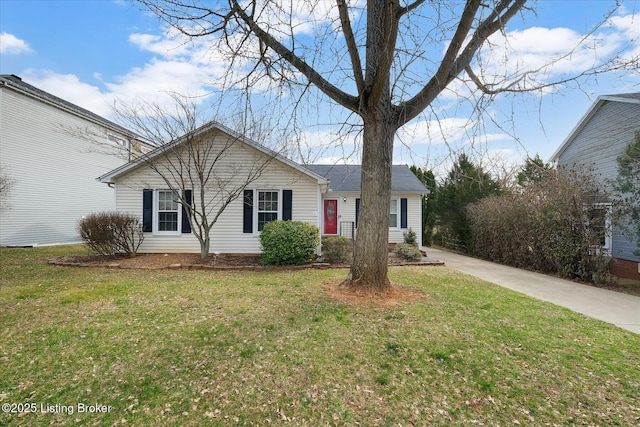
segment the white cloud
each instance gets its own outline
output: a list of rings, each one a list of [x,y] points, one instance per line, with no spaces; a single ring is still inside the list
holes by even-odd
[[[174,92],[183,95],[205,98],[208,92],[204,86],[205,82],[212,78],[211,71],[214,67],[208,69],[186,61],[178,60],[163,60],[154,58],[142,68],[134,68],[125,75],[116,77],[115,82],[105,84],[111,97],[126,104],[130,104],[136,100],[143,99],[145,102],[163,104],[172,100],[168,93]]]
[[[360,134],[346,134],[337,128],[332,130],[325,130],[312,132],[308,131],[301,132],[292,143],[307,149],[327,147],[334,147],[338,145],[344,145],[353,146],[358,144],[361,140]]]
[[[313,164],[341,165],[355,165],[360,164],[360,159],[355,157],[350,157],[348,158],[336,156],[330,156],[326,157],[321,157],[313,160]]]
[[[29,53],[34,52],[25,41],[9,33],[4,32],[0,34],[0,54],[5,55],[15,55],[25,53]]]
[[[489,142],[507,139],[506,135],[498,133],[484,133],[481,123],[464,118],[449,117],[438,120],[424,120],[411,122],[399,130],[398,134],[398,138],[405,146],[412,146],[416,144],[443,145],[457,145],[475,142]]]
[[[610,19],[610,24],[614,31],[620,34],[621,43],[626,43],[625,49],[621,55],[621,60],[626,61],[635,60],[636,66],[635,70],[636,74],[640,73],[637,67],[637,64],[640,59],[640,15],[634,15],[630,14],[625,16],[615,16]]]
[[[536,83],[546,83],[560,80],[564,77],[576,76],[604,64],[620,51],[626,52],[627,60],[640,52],[638,15],[614,16],[608,25],[604,25],[592,33],[581,33],[572,29],[560,27],[553,28],[533,27],[522,30],[515,30],[504,33],[498,32],[491,37],[480,52],[478,61],[473,69],[485,82],[501,87],[528,72],[527,78],[521,81],[515,89],[536,87]]]
[[[193,49],[194,45],[188,38],[172,28],[167,28],[163,35],[157,35],[137,33],[129,35],[129,42],[137,46],[142,50],[146,51],[169,58],[180,56],[189,56]]]
[[[23,75],[25,81],[45,91],[102,116],[108,116],[110,113],[110,98],[109,94],[103,94],[98,87],[85,83],[81,82],[78,77],[72,74],[57,74],[51,71],[46,70],[42,71],[27,70]]]

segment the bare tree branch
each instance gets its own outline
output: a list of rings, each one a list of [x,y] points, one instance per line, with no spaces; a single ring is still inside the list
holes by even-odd
[[[260,27],[244,10],[237,1],[232,0],[232,10],[250,29],[259,39],[260,41],[273,50],[285,60],[291,64],[311,82],[328,96],[343,106],[353,111],[357,111],[358,107],[358,99],[355,97],[344,92],[332,84],[327,80],[317,71],[271,35]]]
[[[351,25],[348,9],[346,4],[346,0],[337,0],[337,4],[340,17],[341,27],[343,31],[348,52],[351,59],[351,63],[358,93],[361,98],[364,93],[364,78],[362,72],[362,66],[358,49]]]
[[[442,91],[449,84],[470,64],[475,54],[489,37],[504,26],[514,15],[524,7],[526,0],[502,0],[495,8],[489,16],[480,23],[467,43],[463,51],[458,54],[469,31],[472,23],[479,8],[482,4],[480,0],[468,0],[460,19],[458,27],[441,64],[438,70],[421,91],[417,93],[414,97],[396,108],[396,116],[400,127],[414,118],[430,104]]]

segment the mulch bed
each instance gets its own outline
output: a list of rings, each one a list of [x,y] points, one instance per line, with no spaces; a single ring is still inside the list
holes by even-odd
[[[364,305],[365,306],[390,307],[399,306],[418,301],[423,301],[429,298],[422,290],[408,288],[394,283],[389,290],[383,291],[359,291],[348,288],[342,285],[342,281],[323,282],[322,287],[326,295],[333,300],[347,303],[358,306]]]
[[[278,267],[261,265],[261,255],[210,255],[206,260],[202,260],[199,254],[175,254],[139,254],[133,257],[128,257],[119,255],[109,256],[94,255],[57,257],[48,260],[49,264],[64,266],[83,267],[102,267],[126,269],[148,269],[152,270],[163,269],[205,269],[238,270],[304,269],[309,268],[349,268],[349,263],[336,264],[322,263],[316,262],[302,265]],[[398,266],[409,265],[413,266],[426,265],[443,265],[443,263],[430,261],[414,262],[408,262],[390,255],[389,265]]]

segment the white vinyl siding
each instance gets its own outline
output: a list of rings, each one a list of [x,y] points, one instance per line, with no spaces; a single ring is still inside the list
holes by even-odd
[[[0,210],[0,245],[30,246],[82,242],[77,230],[77,222],[90,213],[115,210],[115,197],[113,189],[97,181],[97,177],[125,163],[127,156],[119,157],[120,150],[110,148],[107,130],[99,128],[91,122],[56,107],[4,87],[0,91],[0,164],[12,181],[12,187]],[[95,143],[79,136],[78,129],[91,129]]]
[[[246,190],[254,190],[254,205],[258,203],[255,190],[266,191],[278,191],[282,201],[282,189],[289,189],[293,191],[292,220],[303,221],[318,225],[318,185],[316,180],[275,159],[268,164],[261,177],[247,186]],[[243,253],[256,254],[261,253],[258,233],[243,233],[243,217],[244,199],[241,191],[240,196],[229,204],[211,230],[211,253]],[[133,170],[116,181],[117,210],[142,215],[142,189],[159,189],[167,186],[157,173],[147,167],[143,166]],[[145,239],[140,248],[140,253],[200,253],[199,242],[193,233],[167,236],[145,233]],[[219,167],[237,171],[264,160],[265,155],[250,147],[238,144],[226,157],[224,163]],[[199,188],[193,188],[193,203],[197,206],[199,202]],[[221,143],[217,138],[225,138],[224,134],[218,133],[215,140]],[[257,220],[254,207],[254,223]]]

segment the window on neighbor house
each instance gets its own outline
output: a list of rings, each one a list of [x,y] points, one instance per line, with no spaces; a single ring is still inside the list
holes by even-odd
[[[257,215],[258,225],[258,231],[262,231],[265,224],[278,219],[278,199],[279,191],[258,191]]]
[[[158,227],[158,232],[179,232],[178,224],[179,226],[180,205],[178,195],[174,192],[170,190],[159,190],[157,199],[158,203],[157,209]]]
[[[128,142],[126,139],[116,135],[112,134],[108,134],[108,140],[115,145],[124,148],[128,148]]]
[[[595,241],[595,245],[598,249],[609,250],[611,249],[611,203],[597,203],[586,208],[587,226]]]

